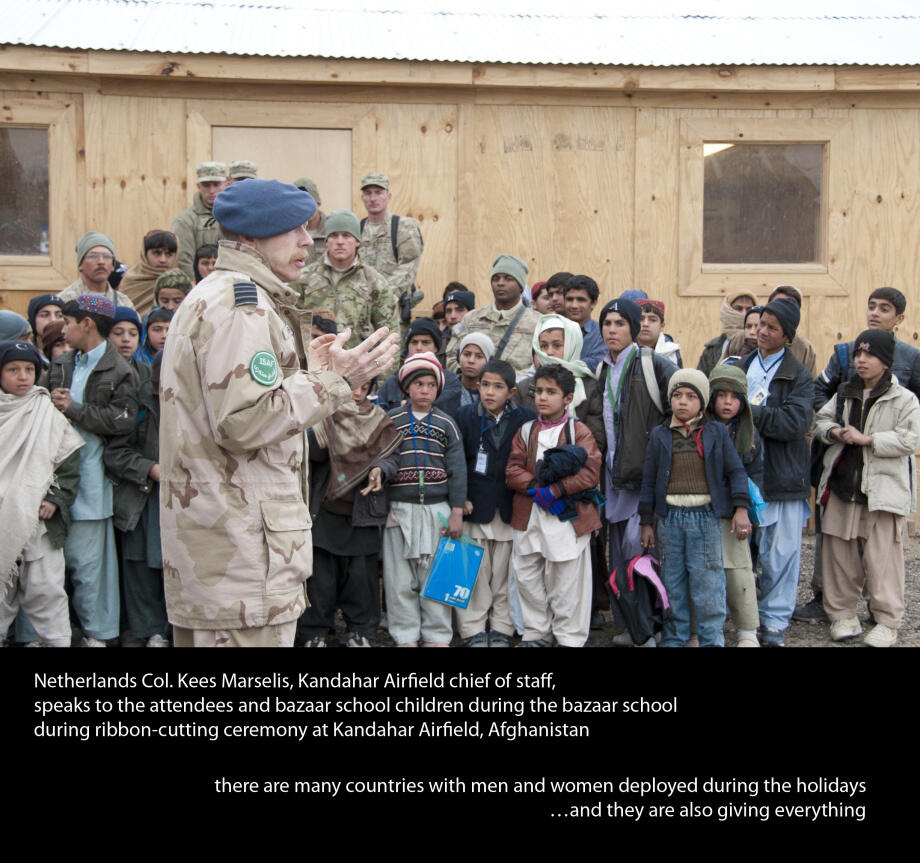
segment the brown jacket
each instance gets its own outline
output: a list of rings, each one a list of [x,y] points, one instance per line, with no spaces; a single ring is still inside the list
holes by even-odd
[[[515,434],[506,468],[506,483],[515,493],[513,500],[511,526],[517,530],[526,530],[529,522],[533,501],[526,493],[527,489],[538,485],[534,474],[538,444],[538,428],[535,423],[532,427],[526,447],[520,430]],[[596,487],[599,480],[601,456],[593,435],[583,422],[576,421],[574,425],[575,431],[575,445],[583,447],[588,455],[586,463],[577,474],[565,478],[551,487],[556,496],[576,494]],[[574,503],[578,515],[572,522],[576,535],[580,536],[600,528],[601,524],[598,508],[595,504],[581,500]],[[566,439],[565,434],[566,425],[560,427],[560,442]]]

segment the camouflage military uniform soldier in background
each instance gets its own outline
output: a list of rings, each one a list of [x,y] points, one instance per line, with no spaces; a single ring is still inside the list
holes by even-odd
[[[363,261],[360,245],[360,229],[357,217],[350,210],[334,210],[326,218],[326,252],[322,260],[307,265],[297,283],[300,295],[296,306],[333,319],[340,330],[349,327],[353,333],[346,343],[347,348],[354,347],[378,328],[385,326],[393,332],[400,330],[396,292],[375,269]],[[398,362],[384,373],[388,374],[396,370]]]
[[[295,308],[296,291],[285,283],[297,281],[311,241],[304,225],[316,208],[312,198],[305,192],[273,180],[250,179],[221,192],[214,204],[222,232],[216,270],[192,290],[172,320],[161,371],[160,486],[161,539],[167,608],[177,646],[292,645],[297,621],[305,606],[304,584],[312,565],[311,522],[303,493],[307,485],[304,429],[318,423],[352,399],[351,387],[360,385],[392,363],[397,340],[382,329],[352,351],[343,347],[348,332],[311,339],[310,314]]]
[[[411,217],[390,214],[388,209],[391,198],[389,177],[384,173],[372,172],[364,175],[361,180],[362,200],[368,214],[361,222],[362,253],[364,260],[380,273],[395,290],[399,299],[400,318],[404,335],[411,316],[411,308],[422,299],[421,292],[416,290],[416,280],[423,248],[423,241],[419,223]]]
[[[306,225],[314,244],[309,250],[308,265],[322,260],[325,252],[325,244],[327,232],[325,225],[326,215],[320,208],[321,200],[317,184],[310,178],[304,177],[294,181],[294,185],[310,194],[316,202],[317,210]]]
[[[227,176],[226,186],[229,186],[236,182],[247,179],[253,179],[257,178],[257,166],[254,162],[244,159],[234,160],[229,162],[227,168]]]
[[[207,161],[199,164],[196,169],[197,181],[197,189],[191,206],[179,214],[173,221],[170,230],[176,235],[178,242],[178,256],[176,266],[184,272],[190,279],[194,280],[194,262],[197,249],[205,244],[216,244],[219,239],[219,229],[212,212],[213,203],[227,181],[227,166],[221,162]]]

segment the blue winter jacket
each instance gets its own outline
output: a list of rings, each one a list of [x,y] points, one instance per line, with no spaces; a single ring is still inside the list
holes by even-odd
[[[746,470],[725,426],[718,421],[706,421],[702,426],[702,440],[706,476],[713,511],[716,516],[722,518],[732,518],[735,507],[746,507],[750,504]],[[662,518],[667,515],[668,509],[666,498],[671,475],[672,455],[672,429],[663,424],[652,429],[646,454],[639,504],[640,523],[652,524],[655,513]]]

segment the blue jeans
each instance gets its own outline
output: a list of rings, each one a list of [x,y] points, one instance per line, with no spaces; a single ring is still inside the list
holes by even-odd
[[[660,647],[683,647],[690,636],[691,595],[696,615],[697,629],[701,647],[724,647],[723,629],[726,611],[725,576],[722,559],[721,524],[709,506],[695,507],[671,507],[658,526],[658,541],[662,556],[662,578],[668,594],[673,616],[665,624]]]

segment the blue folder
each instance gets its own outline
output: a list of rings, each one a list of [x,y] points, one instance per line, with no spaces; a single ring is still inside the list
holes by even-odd
[[[457,608],[467,608],[483,557],[484,549],[465,536],[455,540],[445,535],[440,541],[430,569],[427,581],[422,595],[427,598]]]

